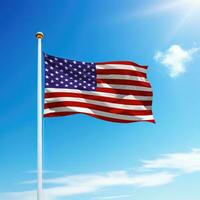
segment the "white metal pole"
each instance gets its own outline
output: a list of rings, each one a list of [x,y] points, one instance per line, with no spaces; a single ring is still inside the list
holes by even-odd
[[[37,31],[36,36],[38,40],[38,63],[37,82],[37,170],[38,176],[37,181],[37,200],[42,200],[43,192],[42,193],[43,188],[42,177],[43,174],[42,169],[42,160],[43,162],[42,155],[42,120],[43,116],[42,109],[42,39],[44,36],[42,32],[38,32]]]

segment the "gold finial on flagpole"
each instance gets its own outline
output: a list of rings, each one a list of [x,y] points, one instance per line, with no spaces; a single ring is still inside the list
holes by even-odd
[[[38,39],[42,39],[44,36],[45,35],[41,32],[37,32],[36,35],[37,40]]]

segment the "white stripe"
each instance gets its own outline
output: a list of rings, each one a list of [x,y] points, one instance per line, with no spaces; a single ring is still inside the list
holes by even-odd
[[[115,64],[104,64],[100,65],[96,64],[96,69],[106,69],[104,70],[109,69],[120,69],[124,70],[124,69],[128,70],[132,70],[140,72],[146,73],[146,69],[141,68],[131,65]]]
[[[99,88],[108,88],[121,89],[128,90],[143,91],[148,91],[152,92],[152,88],[148,87],[142,87],[138,86],[126,85],[110,84],[102,83],[98,83],[97,86]]]
[[[45,88],[45,92],[47,93],[56,92],[75,93],[80,94],[85,94],[89,95],[105,97],[105,96],[108,97],[120,99],[138,100],[148,101],[153,99],[152,98],[151,96],[140,96],[130,95],[126,95],[111,93],[102,92],[90,91],[86,91],[74,89],[69,89],[53,88]]]
[[[115,79],[128,80],[132,80],[139,81],[148,82],[148,80],[146,78],[142,77],[135,76],[125,75],[112,75],[114,74],[103,75],[97,74],[97,79]]]
[[[87,108],[77,107],[70,106],[68,107],[59,107],[55,108],[47,109],[44,110],[44,114],[54,113],[59,112],[74,112],[90,114],[95,114],[95,115],[107,117],[116,119],[125,120],[139,120],[137,121],[144,120],[153,120],[153,115],[149,115],[141,116],[140,115],[136,116],[124,115],[118,114],[114,114],[110,113]]]
[[[120,104],[107,102],[103,101],[105,102],[93,100],[83,98],[67,97],[55,97],[57,98],[53,98],[45,99],[45,103],[61,102],[65,101],[80,102],[87,103],[95,105],[97,105],[105,107],[114,108],[118,108],[126,110],[151,110],[151,106],[134,105],[130,105]]]

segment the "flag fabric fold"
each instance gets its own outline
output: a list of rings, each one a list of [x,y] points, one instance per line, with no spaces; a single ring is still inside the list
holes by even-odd
[[[79,113],[88,115],[97,118],[108,121],[123,123],[146,121],[149,122],[155,122],[152,111],[152,95],[153,95],[151,86],[147,78],[147,67],[139,65],[133,62],[125,61],[101,62],[95,63],[83,62],[61,58],[45,54],[44,53],[45,71],[45,85],[44,116],[48,117],[65,116]]]

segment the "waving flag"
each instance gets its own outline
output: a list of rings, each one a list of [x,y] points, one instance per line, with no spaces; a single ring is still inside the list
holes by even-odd
[[[148,82],[146,72],[148,67],[144,66],[141,66],[135,63],[127,61],[102,62],[96,63],[81,62],[57,57],[46,54],[44,55],[45,61],[45,95],[44,116],[46,117],[65,116],[80,113],[84,114],[104,120],[123,123],[145,121],[150,122],[154,122],[152,111],[152,91],[150,83]]]

